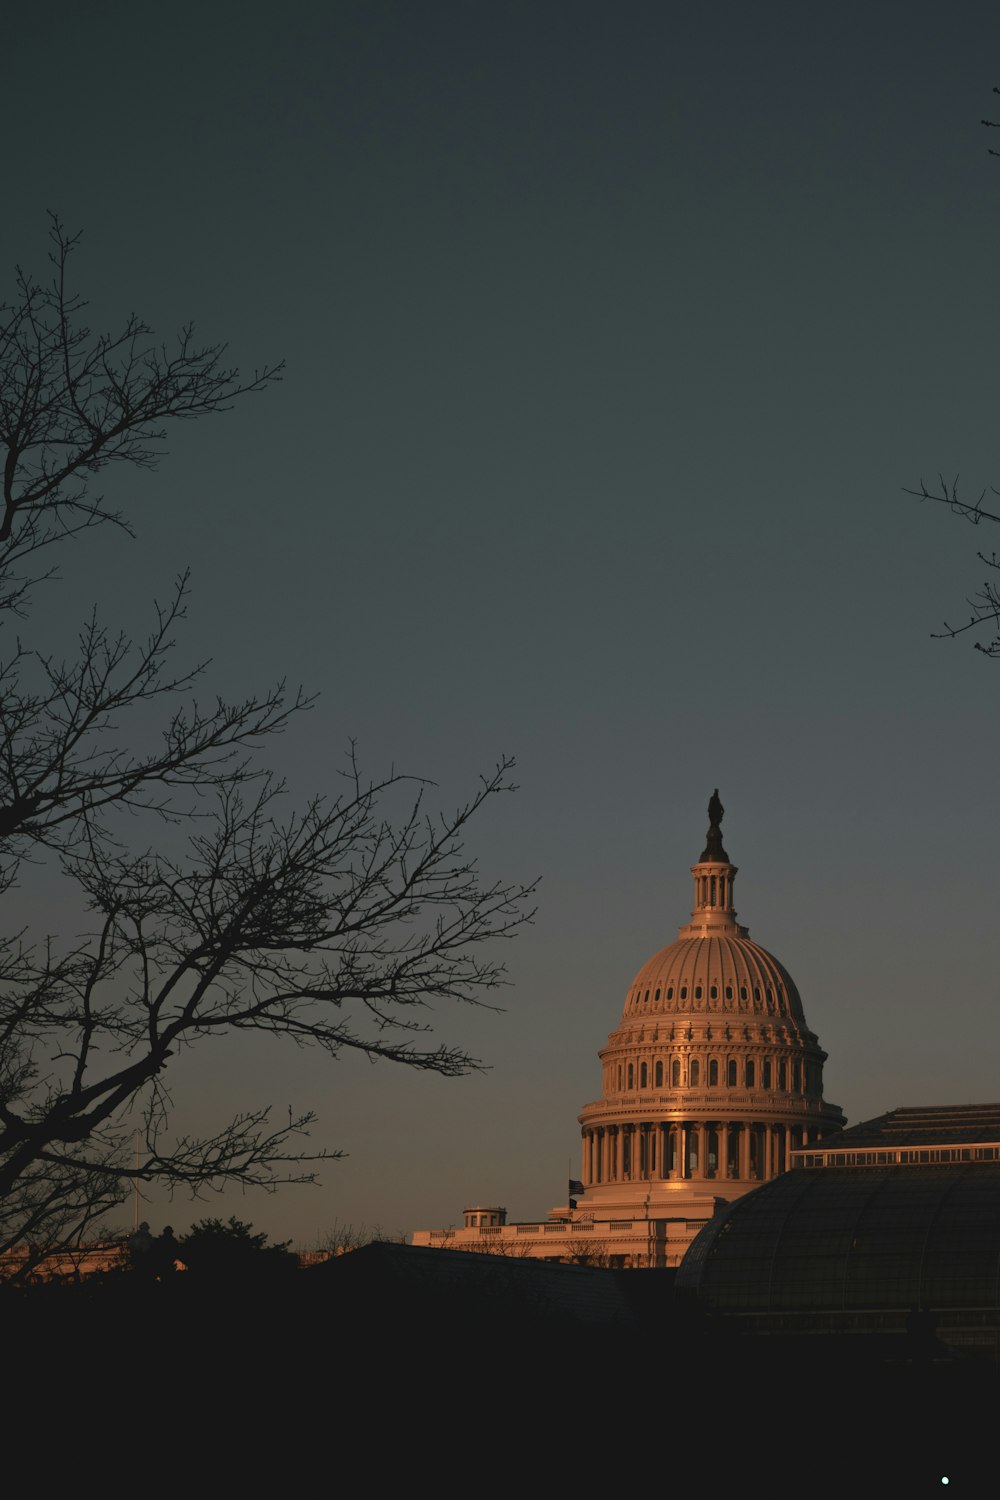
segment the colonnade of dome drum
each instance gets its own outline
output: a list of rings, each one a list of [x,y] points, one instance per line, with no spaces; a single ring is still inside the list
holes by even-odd
[[[809,1145],[823,1133],[817,1124],[788,1124],[774,1121],[682,1118],[667,1122],[651,1120],[613,1124],[583,1130],[582,1180],[585,1188],[610,1183],[692,1180],[753,1182],[767,1180],[788,1168],[790,1151]]]

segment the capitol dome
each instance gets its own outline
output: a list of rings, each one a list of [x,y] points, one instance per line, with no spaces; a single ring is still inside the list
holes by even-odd
[[[692,1229],[719,1198],[731,1199],[788,1168],[791,1151],[813,1143],[845,1122],[840,1108],[823,1100],[822,1071],[826,1056],[806,1022],[799,991],[786,968],[737,923],[732,894],[737,871],[721,843],[722,805],[716,792],[710,800],[707,845],[693,869],[695,901],[691,921],[681,927],[677,939],[644,963],[626,992],[621,1021],[601,1051],[603,1096],[582,1111],[583,1151],[581,1210],[629,1214],[667,1211]]]
[[[706,938],[681,938],[652,957],[637,974],[626,997],[623,1019],[644,1014],[714,1013],[735,1016],[771,1015],[805,1025],[799,990],[778,959],[747,937],[745,929],[737,929],[737,935],[718,933]]]

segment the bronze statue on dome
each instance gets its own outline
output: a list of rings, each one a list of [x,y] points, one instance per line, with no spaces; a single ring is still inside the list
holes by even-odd
[[[718,788],[715,788],[708,805],[709,825],[706,847],[699,862],[711,861],[729,863],[729,858],[722,844],[721,823],[724,813],[724,808],[719,797]]]

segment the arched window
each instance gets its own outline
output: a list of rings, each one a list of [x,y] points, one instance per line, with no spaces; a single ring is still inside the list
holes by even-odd
[[[778,1088],[783,1091],[787,1090],[787,1065],[784,1059],[778,1062]]]
[[[747,1059],[745,1070],[746,1086],[752,1089],[755,1085],[755,1066],[753,1061]]]
[[[700,1063],[698,1059],[692,1059],[690,1066],[690,1086],[695,1087],[700,1086]]]
[[[772,1065],[770,1060],[765,1060],[762,1064],[762,1087],[766,1089],[770,1089],[772,1085]]]
[[[719,1066],[717,1058],[709,1061],[708,1082],[710,1087],[717,1086],[719,1079]]]
[[[630,1061],[627,1066],[627,1086],[629,1090],[634,1089],[634,1070],[633,1065]]]
[[[658,1060],[655,1065],[655,1087],[660,1088],[663,1086],[663,1064],[662,1060]]]
[[[622,1088],[622,1067],[619,1065],[617,1069],[617,1085],[619,1092]]]
[[[735,1059],[730,1059],[727,1063],[727,1086],[731,1087],[735,1087],[737,1083],[737,1063]]]
[[[640,1088],[644,1090],[647,1086],[647,1064],[644,1062],[640,1064]]]
[[[671,1086],[675,1088],[680,1087],[681,1073],[681,1065],[679,1059],[673,1059],[671,1066]]]
[[[792,1076],[793,1074],[793,1092],[801,1092],[801,1067],[799,1061],[795,1061],[793,1064]]]

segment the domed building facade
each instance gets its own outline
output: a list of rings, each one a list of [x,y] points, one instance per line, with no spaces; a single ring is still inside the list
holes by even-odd
[[[552,1210],[547,1221],[507,1225],[504,1208],[467,1207],[463,1230],[416,1231],[412,1242],[623,1266],[676,1266],[696,1234],[721,1206],[788,1169],[791,1152],[815,1143],[846,1123],[840,1107],[823,1101],[822,1071],[826,1056],[806,1022],[799,991],[784,966],[738,924],[732,898],[737,871],[722,845],[723,809],[716,790],[710,802],[706,848],[694,867],[694,911],[676,939],[645,962],[628,989],[620,1022],[601,1051],[602,1095],[582,1109],[582,1178],[571,1183],[569,1205]]]
[[[737,923],[732,894],[737,873],[721,842],[722,807],[716,791],[709,805],[710,825],[705,849],[694,867],[694,910],[675,940],[643,964],[628,990],[621,1020],[601,1052],[603,1096],[583,1109],[582,1194],[577,1209],[605,1217],[650,1211],[700,1221],[710,1217],[717,1199],[729,1200],[786,1170],[792,1149],[800,1149],[846,1123],[840,1107],[824,1102],[822,1072],[826,1055],[807,1025],[798,989],[785,967]]]

